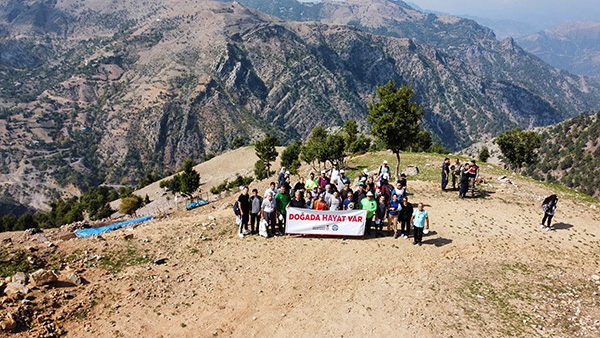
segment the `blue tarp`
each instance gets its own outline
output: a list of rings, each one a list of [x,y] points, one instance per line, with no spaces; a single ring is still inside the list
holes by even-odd
[[[122,222],[114,223],[110,225],[102,227],[97,228],[93,228],[83,229],[75,231],[76,235],[84,238],[110,231],[111,231],[130,225],[138,223],[144,222],[153,218],[153,216],[147,216],[143,217],[134,219]]]
[[[208,204],[208,201],[206,200],[202,200],[200,201],[195,202],[188,204],[187,205],[187,210],[193,209],[200,206],[207,204]]]

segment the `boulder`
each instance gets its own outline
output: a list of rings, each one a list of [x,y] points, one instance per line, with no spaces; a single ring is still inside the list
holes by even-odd
[[[38,228],[31,228],[29,229],[28,229],[23,232],[23,236],[25,237],[29,237],[35,234],[43,232],[42,231],[42,230]]]
[[[17,326],[16,318],[16,314],[12,313],[9,313],[0,323],[0,328],[5,331],[9,331],[15,329]]]
[[[4,293],[9,296],[12,296],[20,294],[25,295],[29,293],[29,289],[23,285],[24,284],[13,282],[9,282],[6,286]]]
[[[58,240],[59,239],[63,241],[66,241],[77,237],[75,233],[74,232],[70,232],[70,233],[63,234],[58,236]]]
[[[512,181],[505,175],[498,177],[498,180],[503,183],[512,184]]]
[[[410,165],[406,167],[405,168],[402,172],[403,173],[408,177],[418,175],[420,172],[419,168],[415,165]]]
[[[14,274],[11,281],[15,283],[19,283],[23,285],[26,285],[27,283],[27,274],[26,274],[23,272],[18,272]]]
[[[54,282],[58,280],[58,278],[56,274],[52,271],[41,269],[31,274],[30,277],[33,283],[37,286],[39,286]]]
[[[69,277],[69,280],[73,283],[77,285],[81,285],[82,283],[82,279],[76,273],[72,273]]]

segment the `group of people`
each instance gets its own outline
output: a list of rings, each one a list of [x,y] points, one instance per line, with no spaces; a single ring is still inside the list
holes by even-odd
[[[414,231],[414,244],[422,245],[423,230],[429,228],[429,217],[421,202],[416,211],[408,200],[406,175],[402,174],[394,185],[390,184],[391,171],[386,160],[371,176],[368,169],[364,169],[358,178],[355,188],[351,189],[351,180],[336,162],[330,171],[322,171],[317,179],[312,171],[307,179],[301,178],[292,188],[291,181],[291,174],[284,166],[279,174],[277,182],[271,182],[269,187],[261,197],[257,189],[253,189],[250,196],[248,187],[244,187],[242,193],[239,197],[235,209],[239,211],[239,236],[244,238],[244,231],[248,234],[257,234],[261,218],[266,220],[268,237],[284,234],[287,209],[289,207],[319,210],[350,210],[361,209],[367,211],[365,235],[370,237],[372,232],[376,237],[383,236],[383,222],[387,222],[388,230],[393,229],[395,238],[408,238],[413,227]]]
[[[450,175],[452,178],[452,190],[459,190],[459,199],[463,199],[468,191],[469,187],[474,187],[475,181],[478,175],[479,168],[474,160],[471,160],[470,163],[461,164],[460,160],[457,157],[452,165],[449,158],[446,158],[442,164],[442,170],[441,174],[442,178],[441,183],[441,187],[442,191],[447,191]],[[458,188],[456,186],[458,180]]]

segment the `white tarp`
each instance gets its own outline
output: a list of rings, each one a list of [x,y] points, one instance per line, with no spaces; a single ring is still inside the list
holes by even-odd
[[[321,211],[309,209],[291,208],[287,209],[285,233],[288,234],[323,235],[338,236],[364,236],[367,211],[363,210],[335,211]]]

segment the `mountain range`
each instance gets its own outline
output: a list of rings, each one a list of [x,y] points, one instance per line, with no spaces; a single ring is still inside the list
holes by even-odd
[[[567,70],[576,74],[593,77],[597,80],[600,80],[600,22],[574,22],[565,24],[518,39],[518,43],[527,51],[539,57],[546,62],[558,68]]]
[[[374,0],[305,4],[290,0],[225,2],[150,0],[140,7],[138,1],[126,0],[122,2],[2,0],[0,4],[0,169],[3,194],[35,208],[46,208],[50,200],[60,196],[79,195],[80,191],[99,184],[130,185],[146,172],[176,170],[188,156],[197,160],[228,148],[237,136],[253,142],[269,131],[284,141],[306,137],[316,125],[335,129],[348,119],[356,119],[366,132],[366,104],[377,87],[391,80],[412,86],[426,111],[424,127],[449,148],[458,149],[516,126],[529,127],[553,124],[600,106],[600,85],[593,80],[556,69],[520,48],[513,39],[497,40],[491,30],[466,19],[421,13],[400,1]]]

